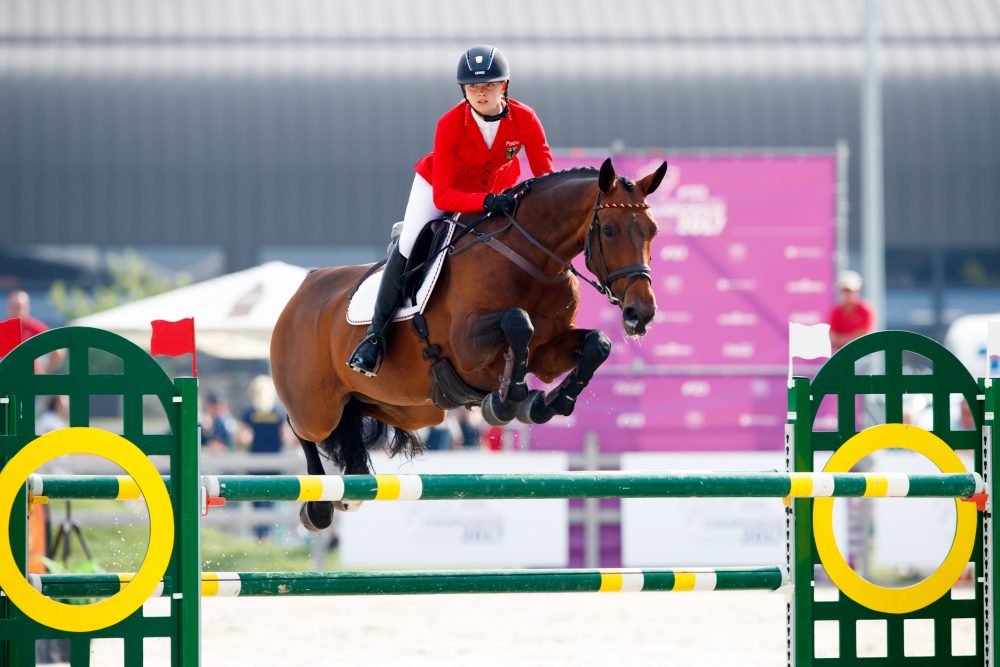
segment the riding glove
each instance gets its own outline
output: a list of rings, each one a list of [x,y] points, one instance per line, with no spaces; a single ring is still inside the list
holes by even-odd
[[[495,194],[491,193],[486,195],[483,204],[483,208],[492,214],[498,215],[509,214],[515,210],[516,206],[516,200],[513,196],[505,194]]]

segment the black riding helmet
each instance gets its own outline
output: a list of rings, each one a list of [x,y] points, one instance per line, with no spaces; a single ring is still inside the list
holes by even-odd
[[[464,85],[471,84],[497,82],[509,82],[510,74],[509,66],[505,57],[499,49],[490,45],[478,45],[470,48],[460,58],[457,69],[457,82],[462,90],[463,98],[467,100],[465,96]],[[482,116],[486,121],[494,121],[504,117],[509,109],[509,105],[505,105],[501,113],[493,116]],[[503,98],[507,99],[507,90],[505,89]]]

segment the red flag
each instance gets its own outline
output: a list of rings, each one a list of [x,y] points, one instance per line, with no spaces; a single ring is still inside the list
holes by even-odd
[[[22,342],[22,331],[20,318],[16,317],[2,322],[0,322],[0,358],[4,357]]]
[[[150,349],[152,355],[178,356],[190,353],[192,357],[192,373],[197,378],[197,370],[195,346],[194,318],[186,318],[176,321],[155,320],[151,322],[152,330]]]

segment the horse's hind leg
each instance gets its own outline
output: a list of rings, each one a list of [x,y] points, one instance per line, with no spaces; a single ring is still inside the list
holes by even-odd
[[[520,405],[517,414],[518,420],[528,423],[545,423],[556,415],[568,416],[573,412],[577,398],[593,377],[594,373],[609,356],[611,349],[610,339],[600,330],[571,329],[551,345],[535,350],[533,361],[538,365],[531,370],[546,381],[556,376],[575,361],[576,365],[558,386],[546,395],[540,391],[532,391],[530,397]]]
[[[482,405],[483,418],[492,425],[501,426],[513,420],[516,415],[519,405],[528,397],[528,389],[525,381],[528,362],[528,348],[534,329],[527,312],[522,309],[512,309],[501,312],[499,323],[501,330],[509,343],[509,348],[505,354],[506,364],[499,389],[485,398]]]
[[[309,530],[315,532],[324,530],[332,524],[334,508],[332,501],[307,501],[300,507],[300,522]],[[305,440],[296,434],[306,458],[308,475],[325,475],[325,470],[316,443]]]

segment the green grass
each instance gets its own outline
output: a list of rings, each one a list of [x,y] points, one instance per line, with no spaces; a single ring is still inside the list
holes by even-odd
[[[297,535],[287,536],[285,531],[275,531],[276,539],[262,542],[236,531],[228,531],[215,528],[202,528],[202,568],[207,571],[309,571],[313,569],[311,560],[310,541]],[[113,525],[80,525],[81,530],[92,552],[96,564],[105,572],[135,572],[140,565],[148,545],[148,519],[142,507],[140,511],[114,513],[119,522]],[[84,571],[88,562],[77,536],[71,533],[69,558],[66,562],[66,572]],[[73,510],[114,512],[107,501],[73,501]],[[51,521],[53,540],[65,514],[64,508],[57,503],[53,503]],[[333,551],[326,557],[327,569],[339,569],[338,553]],[[62,561],[62,547],[54,554],[53,560]]]

